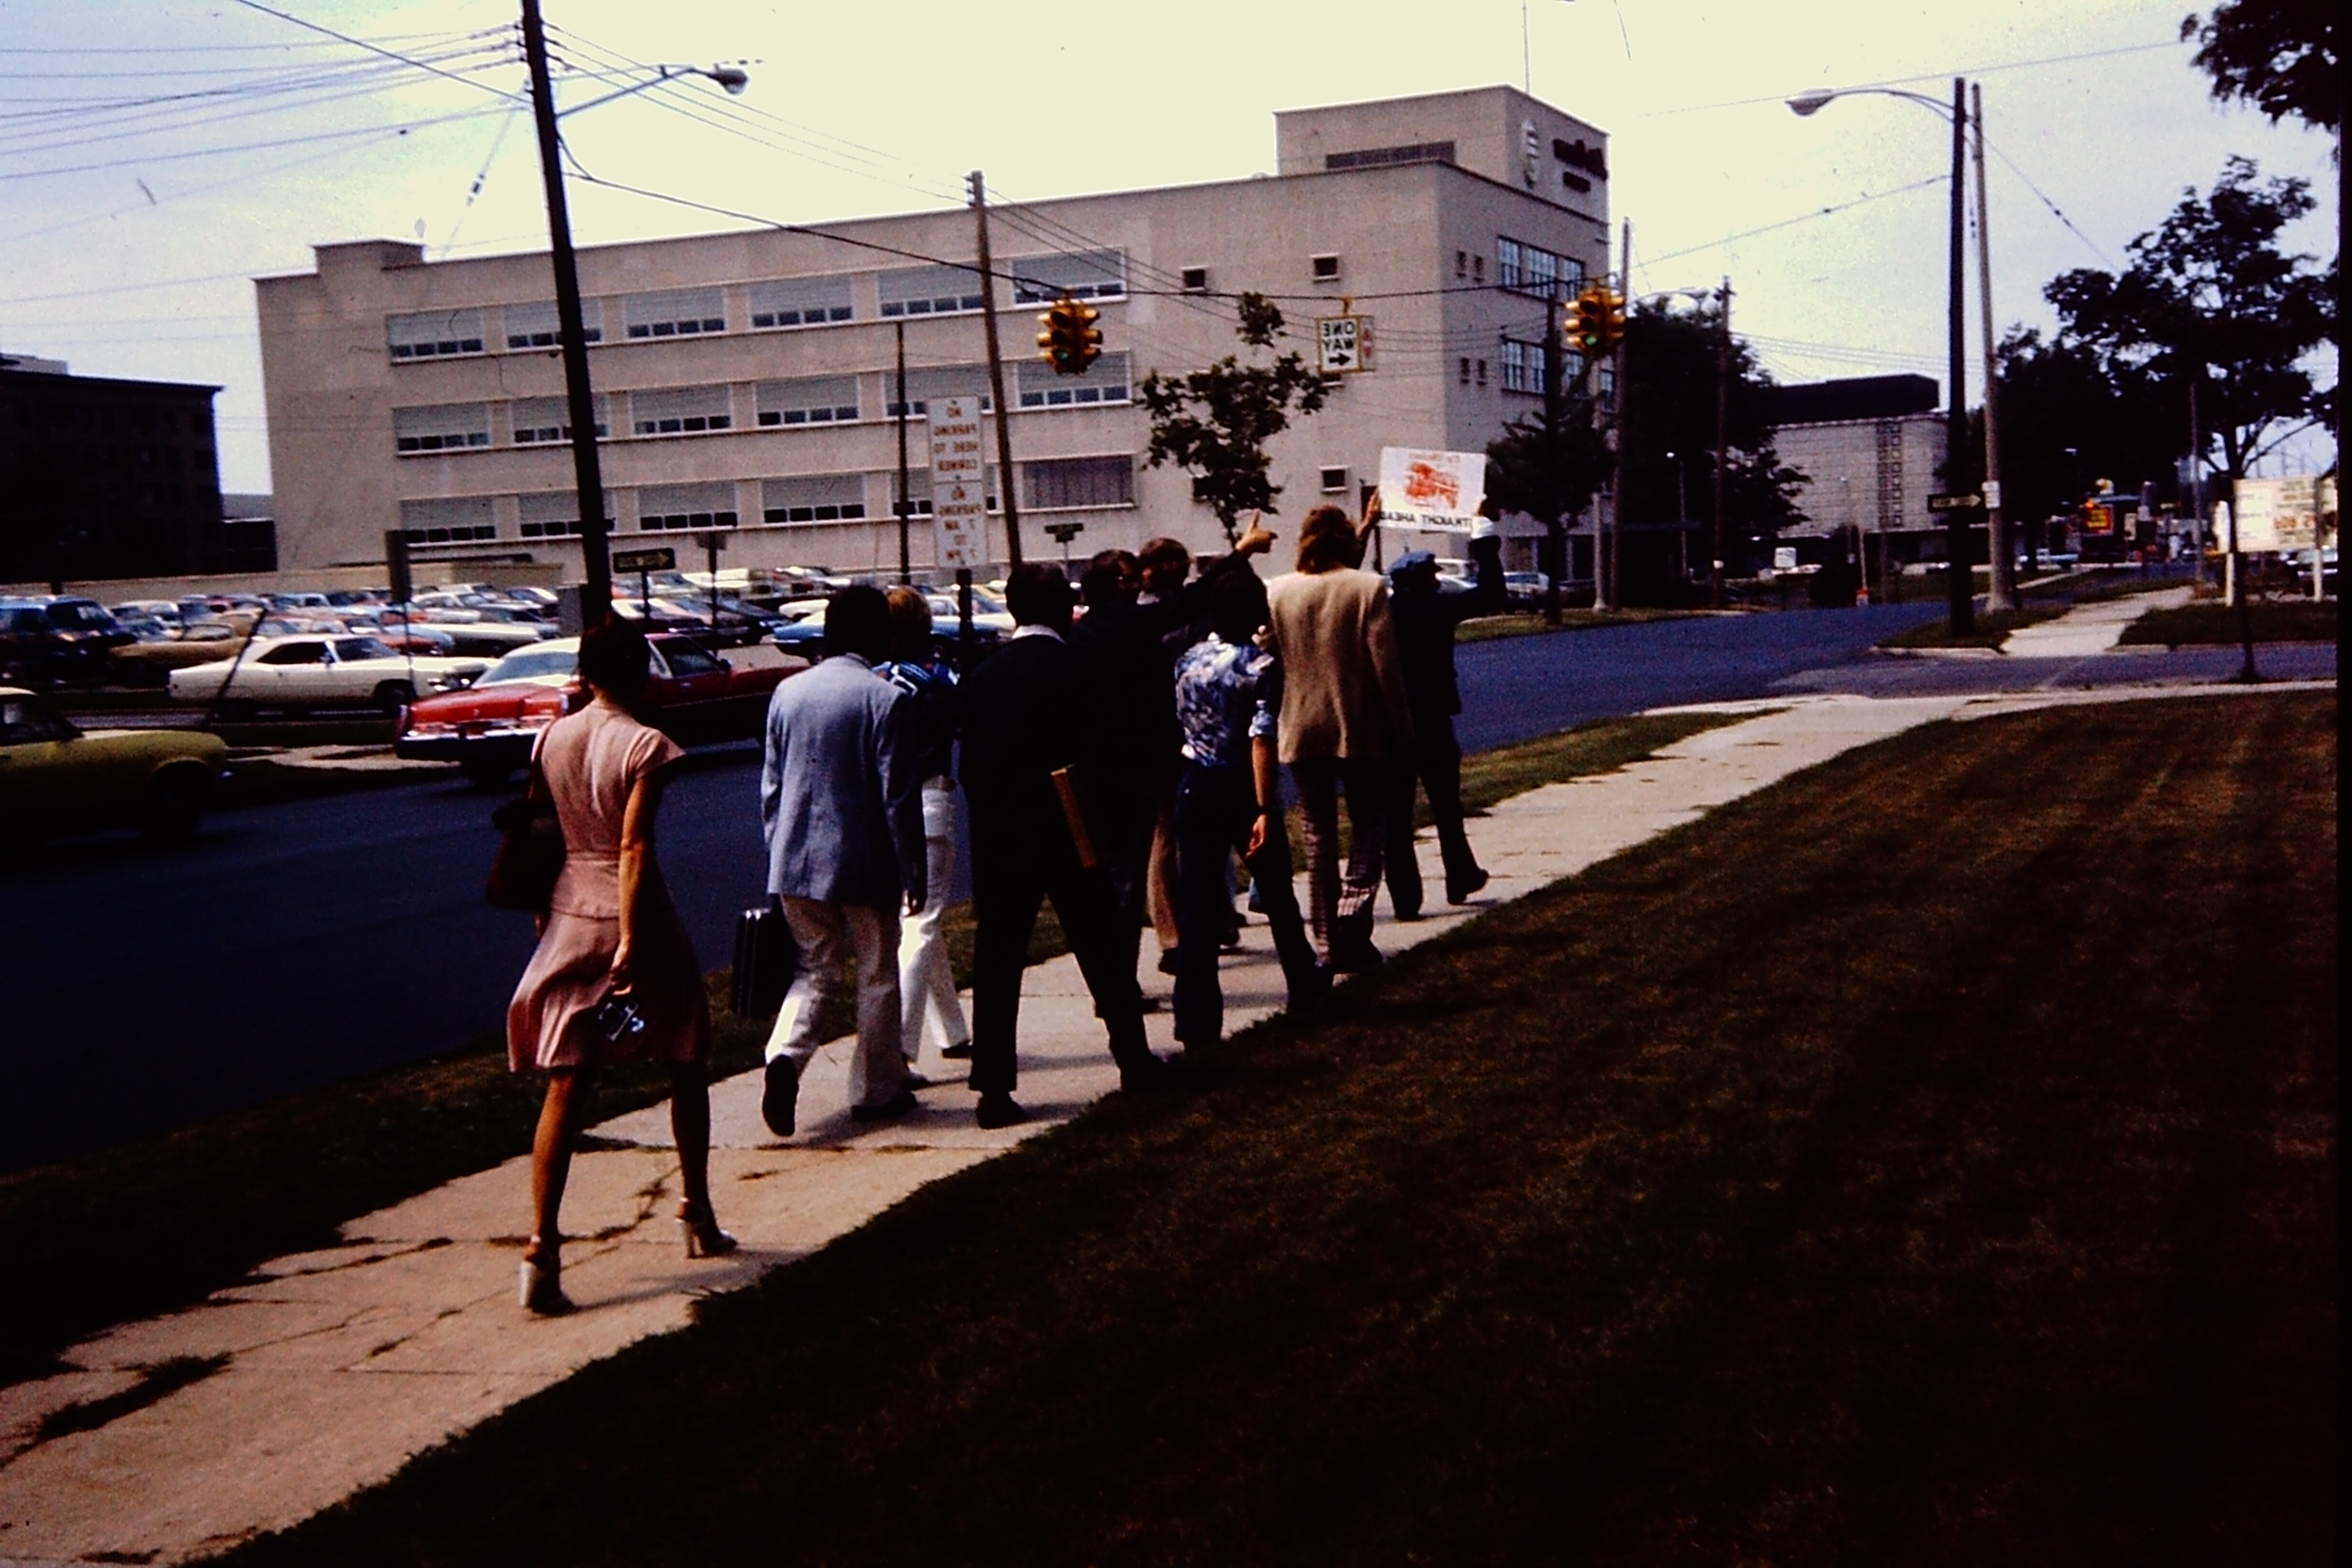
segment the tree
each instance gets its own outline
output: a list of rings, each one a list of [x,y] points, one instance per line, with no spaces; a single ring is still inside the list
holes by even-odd
[[[1625,511],[1628,520],[1679,519],[1686,504],[1691,518],[1712,518],[1720,320],[1714,308],[1677,310],[1664,300],[1640,305],[1629,322],[1627,352],[1633,412]],[[1726,473],[1726,521],[1739,537],[1768,536],[1804,520],[1793,492],[1808,477],[1780,463],[1774,443],[1772,382],[1747,342],[1735,335],[1730,347]]]
[[[2197,387],[2201,426],[2221,447],[2220,470],[2234,481],[2259,458],[2306,426],[2328,417],[2336,394],[2317,389],[2301,362],[2333,332],[2336,268],[2314,270],[2311,256],[2281,252],[2280,231],[2314,209],[2307,181],[2279,177],[2257,185],[2254,162],[2232,156],[2206,199],[2189,190],[2161,226],[2130,242],[2131,263],[2119,276],[2088,268],[2063,274],[2043,289],[2063,321],[2061,342],[2087,347],[2117,387],[2138,380]],[[2173,427],[2186,435],[2186,418]]]
[[[2212,95],[2219,100],[2240,99],[2254,104],[2275,121],[2292,114],[2315,129],[2339,130],[2342,102],[2335,34],[2338,15],[2331,0],[2227,0],[2204,19],[2193,13],[2182,22],[2180,38],[2200,42],[2193,63],[2212,77]]]
[[[2087,343],[2063,337],[2047,342],[2037,330],[2018,328],[2004,337],[1997,351],[2004,507],[2013,521],[2027,528],[2074,510],[2098,479],[2107,479],[2126,492],[2154,482],[2161,494],[2172,494],[2175,462],[2186,445],[2189,423],[2185,382],[2152,374],[2143,366],[2111,362]]]
[[[1172,463],[1192,473],[1195,498],[1212,506],[1230,543],[1240,539],[1239,519],[1244,511],[1273,512],[1282,488],[1270,480],[1266,442],[1289,426],[1293,407],[1303,416],[1318,411],[1328,395],[1328,384],[1296,351],[1277,355],[1270,364],[1244,364],[1233,353],[1204,370],[1179,377],[1150,373],[1139,390],[1152,424],[1146,467]],[[1237,336],[1252,349],[1269,349],[1283,333],[1284,317],[1275,303],[1254,292],[1239,297]]]

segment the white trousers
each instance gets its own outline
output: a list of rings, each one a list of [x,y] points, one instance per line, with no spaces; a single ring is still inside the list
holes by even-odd
[[[968,1043],[971,1032],[960,1003],[940,923],[954,870],[958,797],[949,780],[935,777],[925,782],[921,796],[926,840],[929,899],[921,913],[902,921],[898,951],[899,982],[903,1010],[901,1038],[906,1059],[913,1063],[927,1044],[937,1049]]]
[[[803,1069],[819,1046],[820,1016],[827,1000],[855,986],[857,1041],[852,1063],[850,1089],[853,1106],[880,1106],[904,1093],[908,1071],[901,1047],[901,1013],[898,968],[892,958],[898,942],[898,914],[891,910],[786,896],[780,899],[784,916],[798,950],[798,968],[766,1047],[767,1060],[788,1056]]]

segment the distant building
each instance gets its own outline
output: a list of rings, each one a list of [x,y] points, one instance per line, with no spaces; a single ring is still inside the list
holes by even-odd
[[[271,568],[275,551],[248,526],[241,533],[223,529],[212,402],[217,387],[71,375],[65,362],[0,354],[0,584],[152,577]]]
[[[1354,509],[1386,446],[1481,450],[1512,417],[1540,408],[1547,305],[1608,267],[1607,146],[1601,132],[1521,92],[1498,87],[1278,114],[1275,175],[991,207],[1010,427],[1026,556],[1059,558],[1045,526],[1078,524],[1074,556],[1169,534],[1202,551],[1223,547],[1218,526],[1181,470],[1144,467],[1150,426],[1135,389],[1154,370],[1181,375],[1238,352],[1233,295],[1252,289],[1274,297],[1290,322],[1286,345],[1315,353],[1318,318],[1365,318],[1363,370],[1338,379],[1328,405],[1270,445],[1283,532],[1324,500]],[[988,391],[972,214],[960,210],[587,247],[579,256],[612,524],[623,547],[723,533],[729,566],[812,564],[855,572],[896,569],[897,331],[907,344],[913,565],[931,563],[926,407],[934,399]],[[257,280],[271,459],[287,568],[373,563],[396,528],[424,560],[551,563],[579,572],[579,526],[550,263],[544,252],[429,262],[415,243],[368,240],[317,246],[315,272]],[[1066,290],[1100,310],[1105,353],[1085,377],[1056,376],[1033,350],[1038,311]],[[1443,535],[1391,542],[1461,552]]]
[[[1781,462],[1809,476],[1794,497],[1806,520],[1780,531],[1783,541],[1839,541],[1858,527],[1874,540],[1884,535],[1890,560],[1919,560],[1922,546],[1943,536],[1944,518],[1927,510],[1928,496],[1938,489],[1947,448],[1947,417],[1938,409],[1939,384],[1926,375],[1906,374],[1845,379],[1783,386],[1773,390],[1776,447]],[[1874,542],[1867,548],[1874,562],[1882,546]]]

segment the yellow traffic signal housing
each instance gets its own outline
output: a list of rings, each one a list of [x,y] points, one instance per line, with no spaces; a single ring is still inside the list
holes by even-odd
[[[1607,295],[1604,289],[1596,285],[1583,290],[1574,300],[1574,318],[1570,335],[1571,346],[1581,354],[1594,356],[1602,353],[1607,320]]]
[[[1601,353],[1612,353],[1623,340],[1626,333],[1625,299],[1604,287],[1601,292],[1603,305]]]
[[[1066,296],[1038,317],[1043,330],[1036,339],[1041,356],[1058,374],[1082,375],[1101,352],[1102,333],[1094,323],[1099,319],[1098,310]]]
[[[1071,300],[1066,302],[1072,315],[1074,364],[1067,374],[1083,374],[1100,355],[1104,336],[1096,323],[1099,318],[1099,310],[1083,302]]]

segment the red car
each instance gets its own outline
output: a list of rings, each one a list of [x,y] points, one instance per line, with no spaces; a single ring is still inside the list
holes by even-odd
[[[405,710],[394,750],[404,759],[458,762],[469,781],[484,788],[501,786],[526,763],[539,731],[577,705],[581,690],[576,674],[578,638],[543,641],[506,656],[469,687],[422,700]],[[768,648],[727,649],[723,658],[685,636],[655,635],[648,639],[653,649],[652,679],[639,715],[684,746],[759,737],[772,693],[782,679],[808,667],[807,661]]]

